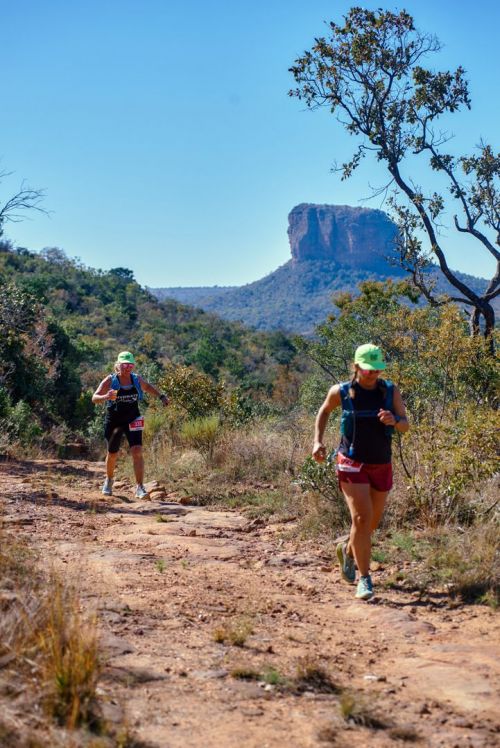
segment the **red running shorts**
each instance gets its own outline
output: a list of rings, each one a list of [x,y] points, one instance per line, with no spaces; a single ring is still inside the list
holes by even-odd
[[[378,491],[385,492],[390,491],[393,485],[392,463],[378,464],[361,463],[351,459],[338,452],[336,470],[340,485],[342,482],[354,484],[367,484]]]

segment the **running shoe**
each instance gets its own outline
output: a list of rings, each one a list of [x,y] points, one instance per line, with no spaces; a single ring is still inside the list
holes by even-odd
[[[356,575],[354,558],[347,553],[347,543],[339,543],[336,548],[336,552],[340,567],[342,578],[350,584],[354,584]]]
[[[370,600],[373,596],[373,586],[372,581],[370,575],[365,576],[361,576],[359,580],[355,597],[359,599],[366,600]]]
[[[147,497],[148,496],[148,492],[142,484],[138,484],[136,487],[135,496],[135,498],[139,499],[143,499]]]
[[[102,494],[105,496],[112,496],[113,480],[114,479],[106,478],[103,485],[102,490]]]

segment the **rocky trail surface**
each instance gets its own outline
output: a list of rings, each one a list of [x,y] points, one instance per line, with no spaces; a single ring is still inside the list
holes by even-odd
[[[159,487],[148,501],[134,501],[130,485],[116,483],[114,497],[104,500],[100,493],[103,464],[78,461],[48,460],[0,463],[0,476],[4,524],[29,538],[48,565],[53,563],[78,583],[85,610],[98,612],[102,646],[107,658],[98,689],[107,721],[127,724],[140,745],[164,748],[243,748],[337,746],[393,746],[414,743],[427,746],[486,748],[500,744],[498,717],[498,623],[492,610],[479,606],[451,605],[445,596],[422,597],[405,589],[381,589],[370,603],[354,600],[354,589],[342,583],[332,559],[318,543],[292,540],[286,524],[266,524],[239,513],[181,504],[178,497]],[[386,572],[382,567],[374,575],[375,586]]]

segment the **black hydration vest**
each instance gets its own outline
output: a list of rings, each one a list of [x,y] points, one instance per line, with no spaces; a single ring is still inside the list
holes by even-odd
[[[340,453],[357,461],[372,464],[386,464],[391,462],[391,440],[393,429],[382,424],[377,415],[380,409],[392,410],[392,401],[388,406],[388,398],[392,399],[393,386],[379,386],[369,390],[364,388],[356,381],[353,386],[350,382],[341,385],[341,395],[343,410],[341,433]],[[344,385],[348,385],[347,389],[352,386],[355,394],[354,398],[349,398],[348,408],[346,404],[346,389]]]
[[[106,404],[106,414],[105,419],[106,423],[111,423],[116,426],[130,423],[140,416],[138,402],[140,398],[140,394],[134,383],[125,387],[120,384],[115,401],[108,400]],[[116,390],[116,387],[111,388]]]

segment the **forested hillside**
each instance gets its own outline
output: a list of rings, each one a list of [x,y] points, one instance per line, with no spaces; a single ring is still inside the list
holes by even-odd
[[[297,262],[289,261],[260,280],[238,287],[164,288],[150,288],[151,292],[159,299],[173,299],[194,305],[232,321],[240,320],[245,324],[261,330],[282,330],[302,334],[311,335],[316,327],[332,312],[332,297],[339,292],[357,293],[360,282],[371,281],[383,282],[389,279],[396,281],[410,277],[400,268],[381,264],[380,270],[342,266],[337,261],[321,259]],[[457,277],[480,295],[488,284],[486,280],[455,271]],[[436,289],[437,293],[453,295],[453,290],[443,277],[435,272]],[[494,306],[498,313],[498,301]]]
[[[130,349],[137,355],[141,370],[147,377],[158,378],[167,365],[192,365],[216,382],[224,382],[232,389],[263,399],[272,399],[275,384],[283,368],[287,369],[296,356],[295,346],[281,334],[260,334],[171,300],[160,302],[134,280],[133,272],[125,268],[115,268],[108,272],[87,268],[78,261],[69,259],[60,249],[48,249],[39,255],[24,249],[16,249],[4,241],[0,253],[0,319],[3,333],[0,345],[0,418],[13,408],[17,409],[11,420],[13,430],[38,429],[59,423],[81,429],[93,419],[94,410],[89,398],[101,377],[108,373],[119,350]]]

